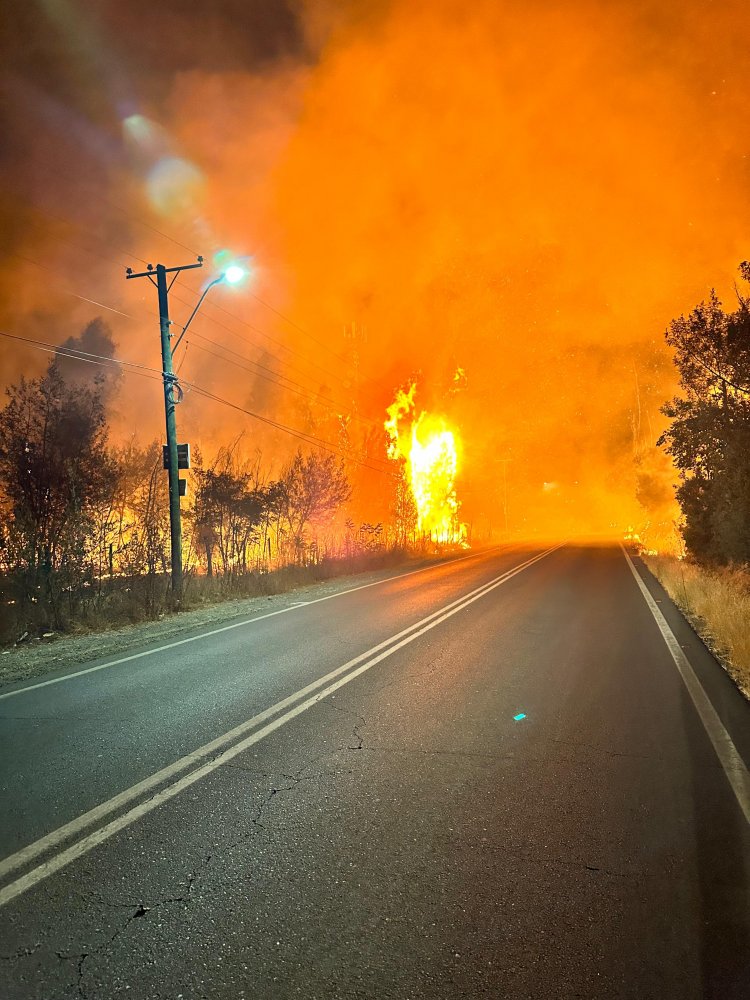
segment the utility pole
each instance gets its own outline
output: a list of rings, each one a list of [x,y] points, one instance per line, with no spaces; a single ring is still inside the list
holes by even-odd
[[[180,489],[175,411],[182,394],[177,378],[173,370],[173,351],[171,345],[171,321],[169,317],[168,294],[180,271],[203,267],[203,258],[198,256],[198,263],[168,268],[159,263],[155,269],[149,264],[147,271],[135,274],[130,267],[126,269],[126,279],[147,277],[157,289],[158,299],[167,442],[167,465],[169,489],[172,600],[175,605],[180,605],[183,589]],[[175,276],[167,282],[167,274]]]
[[[511,458],[505,458],[496,460],[503,465],[503,508],[504,516],[505,538],[507,542],[508,536],[508,517],[507,494],[507,465]]]

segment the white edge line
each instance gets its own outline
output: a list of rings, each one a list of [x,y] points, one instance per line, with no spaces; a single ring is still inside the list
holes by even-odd
[[[504,546],[498,546],[418,569],[354,587],[305,602],[300,602],[253,618],[240,621],[192,636],[90,667],[45,680],[13,690],[0,693],[0,701],[41,688],[66,681],[190,643],[285,613],[385,583],[403,579],[443,566],[447,566],[473,558],[477,558]]]
[[[0,907],[76,859],[218,768],[389,656],[561,547],[557,545],[514,567],[492,581],[449,604],[343,665],[221,737],[178,761],[4,860],[0,868],[2,875],[17,869],[43,851],[65,839],[174,774],[216,750],[222,745],[353,666],[360,664],[322,690],[218,754],[210,760],[102,827],[94,831],[0,890]]]
[[[625,548],[621,546],[623,553],[672,657],[725,773],[746,821],[750,824],[750,775],[744,762],[678,641]]]

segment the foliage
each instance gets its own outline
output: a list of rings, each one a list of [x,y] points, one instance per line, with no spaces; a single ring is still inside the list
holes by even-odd
[[[405,548],[409,540],[414,538],[417,530],[418,522],[418,512],[412,492],[407,481],[404,466],[400,464],[398,478],[395,485],[395,493],[392,510],[396,531],[398,545]]]
[[[154,616],[164,609],[169,589],[169,503],[160,441],[143,446],[132,439],[113,447],[108,444],[105,406],[120,382],[120,374],[94,380],[79,360],[60,355],[41,378],[22,381],[8,390],[8,402],[0,414],[0,638],[5,641],[75,628],[101,628]],[[310,567],[323,574],[343,558],[353,570],[361,559],[389,558],[406,531],[392,532],[392,524],[365,520],[358,526],[337,522],[336,515],[353,493],[343,462],[327,454],[297,452],[274,481],[262,477],[260,454],[248,460],[235,440],[205,465],[195,450],[189,496],[182,503],[186,600],[216,599],[219,595],[263,593],[283,584],[278,574],[306,574]],[[107,326],[97,320],[65,344],[113,356],[114,344]]]
[[[351,488],[341,459],[337,464],[334,455],[312,452],[305,456],[299,449],[284,471],[281,481],[280,509],[288,528],[291,541],[298,553],[302,552],[306,527],[313,521],[320,522],[330,518],[351,496]]]
[[[220,450],[214,462],[208,469],[196,468],[196,496],[193,515],[196,542],[205,553],[208,576],[214,575],[214,552],[218,553],[223,574],[248,571],[248,557],[252,546],[258,541],[262,522],[271,498],[269,491],[259,486],[257,472],[237,458],[235,445]]]
[[[747,300],[738,295],[739,307],[735,312],[726,313],[713,291],[707,303],[702,303],[688,316],[672,321],[666,335],[667,341],[674,350],[674,360],[679,372],[682,393],[662,408],[672,423],[658,441],[671,456],[680,474],[681,482],[676,494],[683,513],[683,533],[688,550],[696,558],[720,564],[750,561],[750,311]],[[740,270],[744,277],[750,276],[750,268],[744,263]]]
[[[87,577],[96,507],[107,495],[114,469],[106,448],[106,426],[97,382],[91,387],[67,385],[54,361],[44,376],[30,381],[24,380],[7,390],[9,401],[0,414],[0,484],[6,509],[0,540],[3,562],[11,570],[22,598],[38,601],[40,591],[51,604],[57,621],[62,613],[61,595]]]

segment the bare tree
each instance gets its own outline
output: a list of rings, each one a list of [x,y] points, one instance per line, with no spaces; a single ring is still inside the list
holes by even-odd
[[[195,540],[205,552],[207,571],[212,576],[214,568],[214,551],[218,554],[223,575],[247,572],[253,551],[260,539],[261,527],[267,507],[266,491],[259,485],[258,464],[253,465],[237,457],[236,442],[230,446],[220,449],[211,467],[204,469],[196,469],[196,496],[193,515]]]
[[[311,452],[305,457],[299,449],[281,477],[283,488],[282,510],[284,519],[288,527],[295,558],[299,561],[303,559],[306,527],[312,522],[329,519],[351,496],[351,489],[342,460],[337,463],[333,455]]]

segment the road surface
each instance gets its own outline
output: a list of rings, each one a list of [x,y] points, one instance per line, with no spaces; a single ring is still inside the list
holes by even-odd
[[[266,615],[215,628],[0,691],[2,823],[0,837],[0,995],[4,998],[175,998],[363,998],[737,998],[750,996],[750,781],[750,709],[638,560],[631,563],[621,548],[564,546],[548,549],[505,548],[390,577],[368,586],[297,605],[293,594],[271,600]]]

